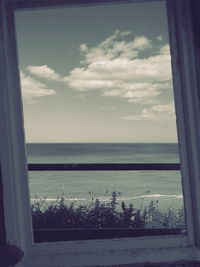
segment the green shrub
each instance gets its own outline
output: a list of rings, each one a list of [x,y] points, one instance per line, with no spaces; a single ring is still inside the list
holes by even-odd
[[[152,201],[149,205],[142,209],[136,209],[132,203],[127,205],[125,202],[121,202],[120,207],[117,201],[117,193],[113,192],[110,202],[106,203],[101,203],[98,198],[87,205],[79,205],[77,208],[73,202],[68,206],[62,196],[53,202],[49,202],[44,199],[36,199],[31,206],[33,225],[33,229],[47,229],[70,228],[87,228],[85,229],[94,228],[98,229],[107,228],[185,228],[185,224],[184,209],[175,210],[170,208],[166,211],[160,211],[157,204]]]

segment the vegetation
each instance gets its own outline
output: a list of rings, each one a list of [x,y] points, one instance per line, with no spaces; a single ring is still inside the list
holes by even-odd
[[[125,202],[117,203],[117,193],[113,191],[110,203],[102,203],[97,199],[86,205],[81,205],[77,206],[73,203],[67,205],[63,197],[58,198],[56,202],[49,202],[44,199],[39,199],[35,200],[31,207],[33,223],[33,229],[39,229],[82,228],[88,229],[93,228],[99,229],[106,228],[185,228],[184,208],[177,210],[170,208],[166,211],[160,211],[157,204],[152,201],[147,207],[139,209],[134,208],[134,204],[126,204]]]

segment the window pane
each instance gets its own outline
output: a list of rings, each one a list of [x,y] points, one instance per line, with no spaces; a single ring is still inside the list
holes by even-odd
[[[181,228],[185,228],[176,127],[168,33],[165,2],[154,3],[120,4],[100,6],[82,6],[51,9],[16,11],[16,25],[24,111],[27,148],[27,158],[30,170],[29,177],[34,227],[38,229],[50,226],[41,223],[50,218],[56,223],[49,228],[82,228],[86,229],[119,228]],[[61,163],[72,169],[81,167],[76,164],[90,164],[88,168],[93,168],[94,164],[104,164],[101,170],[78,171],[62,171],[45,169],[56,165],[58,169]],[[119,164],[134,164],[150,164],[143,169],[137,170],[105,171],[112,163]],[[102,213],[109,215],[110,222],[98,223]],[[154,168],[163,163],[163,171]],[[90,220],[94,216],[94,225]],[[65,222],[61,220],[63,214]]]

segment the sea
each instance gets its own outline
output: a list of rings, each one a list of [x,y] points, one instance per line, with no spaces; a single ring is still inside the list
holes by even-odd
[[[112,193],[116,191],[117,197],[117,204],[123,201],[128,204],[132,203],[137,208],[143,208],[153,201],[160,210],[175,209],[181,208],[183,204],[181,177],[180,171],[145,171],[76,171],[72,172],[68,171],[29,171],[29,185],[31,201],[42,199],[46,199],[46,201],[55,201],[60,198],[64,198],[67,204],[74,203],[74,205],[89,205],[97,199],[105,203],[110,201]],[[28,143],[26,149],[28,163],[74,163],[72,164],[81,163],[179,163],[179,156],[178,145],[174,143]]]

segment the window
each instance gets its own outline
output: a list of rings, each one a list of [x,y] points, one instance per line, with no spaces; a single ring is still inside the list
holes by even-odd
[[[29,176],[32,205],[33,225],[35,240],[48,241],[75,239],[91,239],[103,238],[123,236],[154,235],[181,233],[185,225],[181,186],[181,178],[178,168],[178,150],[176,142],[167,144],[162,142],[176,141],[175,118],[170,61],[165,2],[157,3],[117,4],[111,6],[73,7],[69,8],[22,11],[16,12],[16,18],[22,91],[24,106],[26,137],[29,142],[39,140],[40,143],[27,144],[28,159],[31,163]],[[42,232],[44,228],[48,239],[40,238]],[[56,71],[60,69],[68,72],[64,75]],[[148,12],[146,20],[139,15]],[[118,15],[127,20],[118,21]],[[95,19],[95,25],[89,15],[90,13]],[[71,167],[80,162],[81,166]],[[63,194],[61,200],[56,199]],[[109,29],[103,26],[109,24]],[[36,47],[35,40],[39,40]],[[62,233],[60,238],[57,232]],[[55,69],[50,68],[55,64]],[[50,65],[46,65],[47,59]],[[160,143],[150,144],[156,141]],[[173,183],[171,187],[170,178]]]
[[[136,3],[95,6],[81,6],[52,9],[20,10],[15,13],[22,92],[29,167],[29,181],[32,206],[34,241],[60,241],[142,236],[174,235],[184,233],[185,225],[175,119],[168,32],[165,2],[154,3]]]
[[[1,146],[4,153],[1,159],[5,198],[5,209],[8,240],[24,249],[26,256],[22,264],[32,266],[62,266],[83,264],[84,265],[111,264],[123,264],[144,262],[143,256],[145,252],[147,262],[162,262],[184,260],[192,260],[198,256],[199,230],[198,216],[199,212],[199,173],[198,162],[199,156],[198,147],[198,95],[196,83],[196,77],[192,34],[189,13],[189,2],[177,1],[168,1],[168,9],[172,51],[173,73],[175,88],[175,103],[178,119],[178,128],[180,147],[184,194],[187,222],[187,236],[175,236],[157,237],[127,238],[83,241],[79,242],[75,241],[44,244],[32,244],[32,236],[31,223],[30,210],[28,198],[27,173],[24,146],[23,126],[21,116],[21,107],[16,56],[13,14],[13,6],[8,0],[2,7],[1,25],[3,34],[1,37],[4,41],[0,51],[2,60],[1,69],[2,77],[1,128],[4,138],[1,142]],[[16,1],[16,8],[29,8],[55,5],[51,1],[37,1],[27,3],[23,1]],[[168,256],[172,249],[173,253],[169,260]],[[65,1],[60,1],[57,5],[63,5]],[[194,251],[192,246],[196,246]]]

